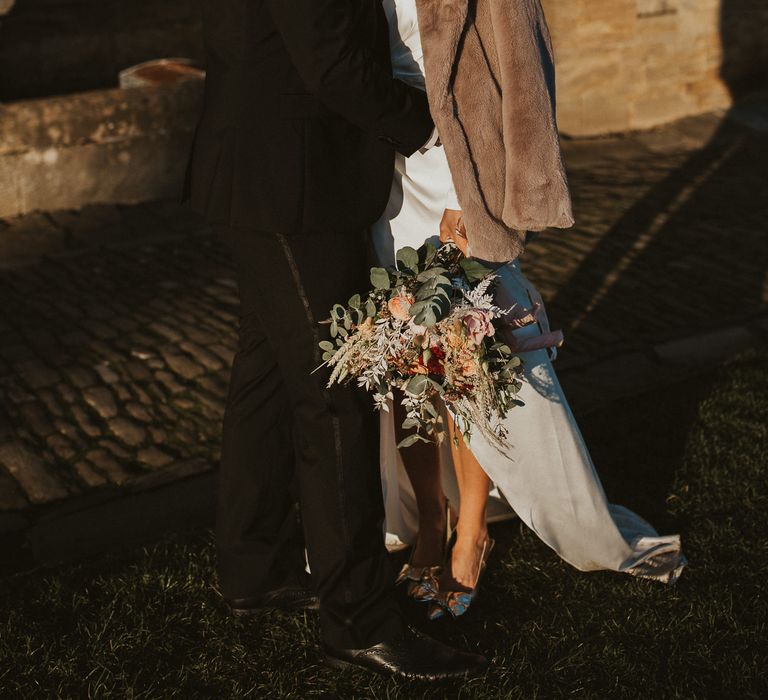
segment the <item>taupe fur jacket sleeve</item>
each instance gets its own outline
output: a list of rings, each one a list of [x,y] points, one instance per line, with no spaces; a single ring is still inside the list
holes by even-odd
[[[550,227],[566,228],[573,224],[570,196],[560,148],[555,113],[554,66],[550,36],[539,0],[416,0],[424,55],[427,91],[432,113],[447,155],[466,226],[472,256],[488,261],[501,262],[517,258],[524,249],[526,233]]]

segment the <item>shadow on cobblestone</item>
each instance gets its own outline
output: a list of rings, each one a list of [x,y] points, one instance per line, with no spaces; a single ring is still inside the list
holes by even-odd
[[[768,217],[768,183],[762,167],[768,157],[768,135],[750,132],[726,121],[704,148],[691,155],[661,155],[637,169],[638,162],[626,163],[622,170],[594,168],[589,177],[595,180],[580,191],[579,209],[596,206],[595,196],[606,196],[607,178],[619,176],[617,184],[627,193],[652,183],[649,189],[596,240],[590,230],[594,245],[565,283],[558,288],[549,305],[550,315],[563,324],[567,339],[583,353],[600,354],[640,346],[652,338],[657,340],[690,334],[759,312],[765,305],[768,256],[765,234]]]
[[[549,310],[575,348],[592,355],[636,347],[651,338],[661,340],[727,324],[764,310],[767,298],[766,275],[768,268],[768,181],[765,164],[768,160],[768,130],[755,131],[739,126],[726,116],[692,154],[685,151],[685,142],[706,135],[707,117],[683,120],[682,139],[676,138],[674,125],[638,135],[635,141],[647,148],[645,156],[634,157],[626,151],[627,142],[615,144],[619,160],[612,164],[589,162],[577,179],[576,196],[577,229],[565,235],[576,240],[578,248],[591,247],[562,285],[551,295]],[[768,12],[757,11],[755,0],[723,0],[720,11],[723,57],[721,74],[736,102],[751,90],[768,90],[768,64],[758,48],[768,32]],[[621,213],[615,220],[605,214],[613,209]],[[761,110],[768,114],[768,97]]]
[[[97,546],[99,528],[129,530],[138,523],[162,523],[191,511],[174,498],[187,498],[194,513],[210,506],[213,483],[210,473],[218,461],[221,422],[235,340],[238,304],[230,257],[200,221],[175,205],[161,202],[129,207],[92,206],[81,211],[37,214],[0,224],[0,256],[5,255],[0,282],[0,542],[28,543],[33,561],[58,556],[57,548],[76,540],[78,553]],[[682,339],[668,354],[689,354],[691,333],[740,324],[765,308],[767,186],[763,173],[768,151],[767,135],[726,123],[713,114],[650,133],[566,144],[579,225],[572,231],[543,234],[526,255],[524,268],[545,296],[552,324],[566,330],[566,344],[558,361],[561,371],[600,360],[597,374],[563,373],[575,410],[648,387],[648,377],[660,381],[652,357],[663,340]],[[41,232],[57,241],[54,257],[14,260],[13,251],[28,254],[26,237]],[[753,336],[741,325],[732,339],[716,340],[727,349]],[[180,487],[161,496],[156,489],[172,483]],[[665,484],[659,473],[642,477]]]
[[[0,475],[0,511],[27,504],[41,505],[101,488],[120,487],[143,480],[154,485],[212,467],[218,457],[220,424],[232,356],[238,304],[228,258],[213,238],[197,236],[155,244],[101,250],[73,258],[48,259],[37,265],[4,271],[0,279],[0,298],[4,299],[0,320],[0,381],[6,413],[0,417],[0,461],[18,486],[14,488],[7,476]]]

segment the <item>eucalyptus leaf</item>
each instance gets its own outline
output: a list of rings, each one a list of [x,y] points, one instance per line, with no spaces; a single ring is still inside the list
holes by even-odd
[[[365,304],[365,309],[366,313],[369,317],[374,318],[377,313],[377,309],[375,303],[370,299],[368,299]]]
[[[433,303],[431,309],[437,321],[442,320],[450,311],[450,301],[444,297],[437,296],[433,299]]]
[[[415,296],[417,301],[423,301],[431,299],[436,293],[436,288],[427,286],[422,286],[417,292]]]
[[[459,263],[466,277],[469,282],[476,282],[481,280],[493,271],[492,270],[484,266],[476,260],[468,258],[464,258]]]
[[[418,301],[410,306],[409,312],[412,317],[416,316],[425,309],[429,307],[432,299]]]
[[[399,269],[405,268],[415,273],[418,273],[418,264],[419,258],[418,253],[413,247],[406,246],[397,251],[395,260],[403,266],[398,265]]]
[[[428,385],[428,380],[427,375],[419,374],[410,378],[403,387],[403,390],[412,395],[417,396],[424,392]]]
[[[359,294],[355,294],[350,298],[348,302],[348,306],[354,309],[359,309],[361,304],[361,298]]]
[[[398,443],[397,448],[405,448],[413,445],[419,441],[427,443],[430,441],[416,433],[413,434],[408,436]]]
[[[448,271],[442,267],[433,267],[423,271],[418,274],[416,279],[420,282],[424,282],[433,278],[437,276],[442,275]]]
[[[424,267],[428,268],[434,261],[437,252],[437,248],[431,243],[427,242],[422,247],[424,255]]]
[[[322,349],[327,351],[331,351],[335,350],[335,348],[334,344],[329,341],[325,340],[319,343],[319,347]]]
[[[437,322],[437,318],[435,313],[431,304],[427,304],[419,313],[414,316],[414,321],[419,325],[427,327],[434,326]]]
[[[437,419],[439,414],[434,406],[430,401],[427,401],[422,404],[423,409],[433,418]]]
[[[371,282],[375,289],[390,289],[390,277],[386,269],[378,267],[371,268],[370,278]]]

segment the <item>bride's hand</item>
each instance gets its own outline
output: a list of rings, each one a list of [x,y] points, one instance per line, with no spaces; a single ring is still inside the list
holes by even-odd
[[[443,243],[450,241],[455,243],[462,253],[467,257],[467,244],[466,229],[463,222],[463,212],[459,210],[445,209],[440,225],[440,241]]]

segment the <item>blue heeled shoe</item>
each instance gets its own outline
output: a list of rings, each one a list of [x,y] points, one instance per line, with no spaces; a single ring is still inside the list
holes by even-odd
[[[487,565],[488,558],[495,544],[494,539],[488,538],[483,546],[477,579],[474,588],[468,591],[444,591],[439,589],[439,582],[429,602],[428,618],[433,621],[441,618],[447,614],[455,619],[466,613],[478,594],[480,582]]]

